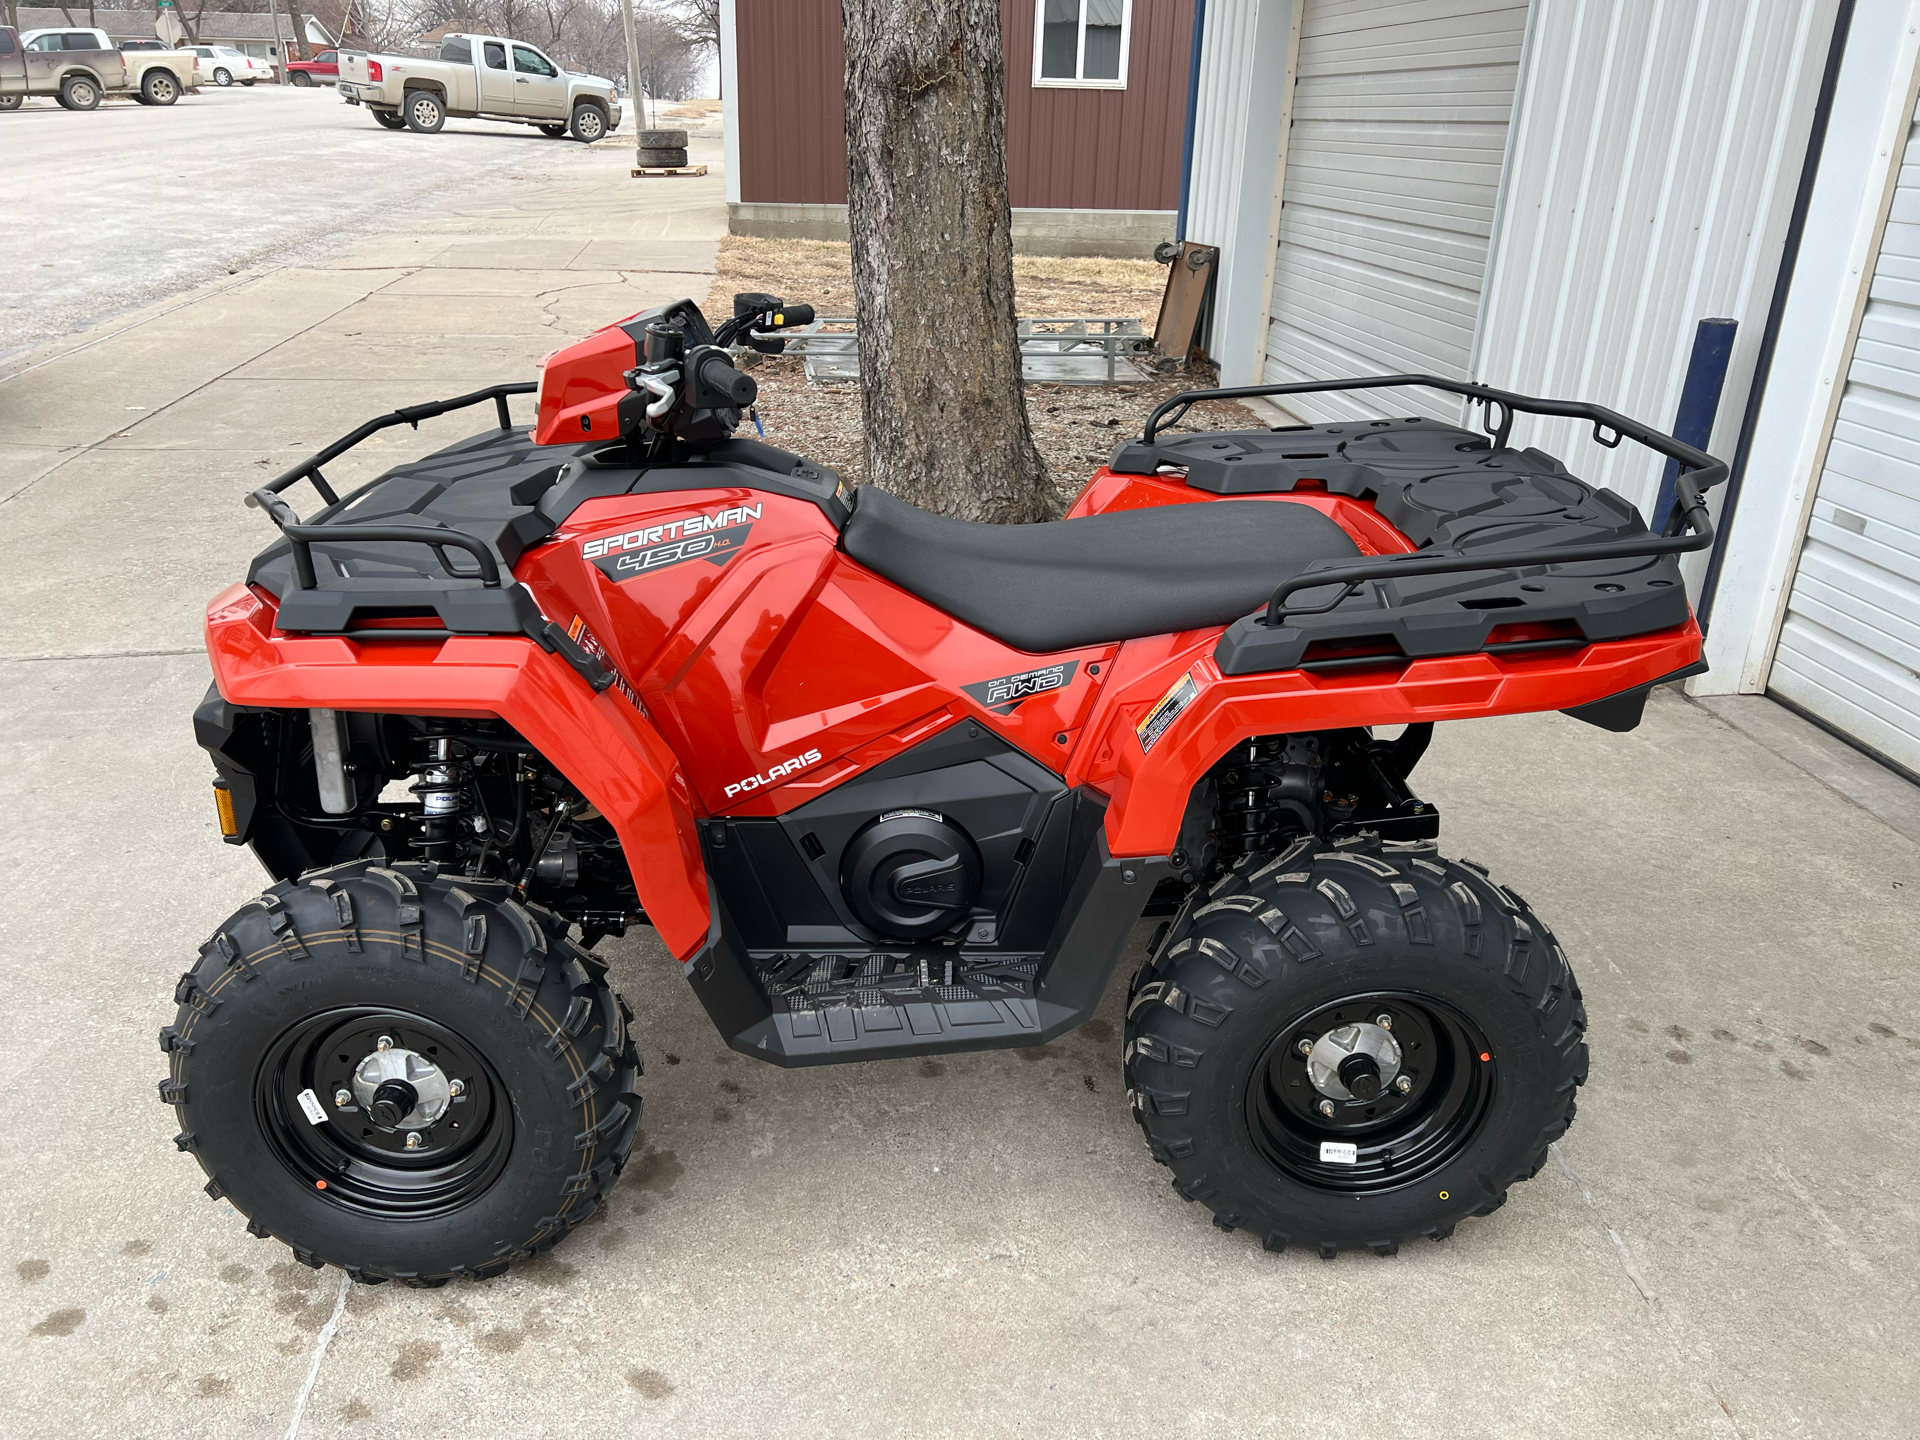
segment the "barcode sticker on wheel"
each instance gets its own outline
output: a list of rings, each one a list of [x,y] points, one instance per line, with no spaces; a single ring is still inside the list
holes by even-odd
[[[311,1124],[316,1125],[323,1123],[327,1118],[324,1108],[312,1089],[308,1088],[298,1094],[297,1101]]]
[[[1322,1163],[1327,1163],[1351,1165],[1357,1163],[1357,1147],[1355,1143],[1330,1142],[1321,1142],[1319,1149],[1319,1158]]]

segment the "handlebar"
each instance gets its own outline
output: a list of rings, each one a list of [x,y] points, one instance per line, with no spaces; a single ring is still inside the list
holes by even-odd
[[[757,398],[758,386],[754,379],[736,369],[722,354],[712,353],[700,360],[695,370],[696,381],[700,386],[724,396],[727,402],[737,408],[752,405]]]

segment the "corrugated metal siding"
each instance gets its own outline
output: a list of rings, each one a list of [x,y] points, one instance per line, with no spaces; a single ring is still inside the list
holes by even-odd
[[[1200,244],[1224,246],[1234,230],[1241,203],[1240,184],[1249,90],[1255,82],[1252,69],[1258,0],[1209,0],[1203,36],[1186,238]],[[1260,77],[1264,83],[1279,84],[1283,77]]]
[[[1767,686],[1911,771],[1920,772],[1920,122],[1910,131],[1894,198]]]
[[[1476,379],[1529,393],[1597,401],[1658,426],[1673,422],[1697,321],[1728,316],[1740,323],[1711,449],[1725,457],[1732,450],[1775,277],[1833,19],[1834,0],[1755,4],[1742,0],[1695,0],[1688,4],[1585,4],[1578,0],[1536,0],[1529,57],[1476,354]],[[1579,424],[1519,418],[1514,439],[1556,453],[1589,482],[1608,485],[1645,510],[1656,494],[1661,462],[1634,446],[1603,450]]]
[[[844,132],[844,37],[839,0],[735,0],[740,182],[740,199],[747,203],[845,204],[847,199],[846,150]]]
[[[1124,90],[1038,88],[1031,85],[1035,0],[1009,0],[1001,7],[1006,79],[1008,180],[1013,207],[1171,211],[1177,207],[1193,0],[1133,0],[1128,85]],[[741,202],[844,204],[847,198],[844,129],[844,47],[840,0],[735,0]]]
[[[1017,207],[1138,210],[1177,209],[1187,86],[1191,54],[1192,0],[1133,0],[1127,87],[1123,90],[1092,90],[1033,86],[1034,0],[1014,0],[1003,6],[1003,46],[1006,58],[1007,153],[1011,203]]]
[[[1305,0],[1264,374],[1269,383],[1415,370],[1464,378],[1469,366],[1527,15],[1525,0]],[[1309,421],[1413,410],[1455,416],[1458,404],[1428,392],[1394,392],[1382,408],[1343,396],[1287,400],[1287,408]]]

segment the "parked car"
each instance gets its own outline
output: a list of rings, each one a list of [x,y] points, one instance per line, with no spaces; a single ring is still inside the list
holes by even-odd
[[[107,94],[124,94],[144,104],[171,105],[192,83],[192,56],[180,51],[122,53],[102,30],[89,28],[18,30],[0,25],[0,109],[17,109],[27,95],[51,95],[69,110],[93,110]]]
[[[283,65],[290,83],[299,87],[308,87],[318,84],[332,84],[337,81],[339,73],[339,54],[337,50],[329,49],[315,53],[309,60],[289,60]]]
[[[377,122],[390,129],[408,128],[420,133],[437,133],[449,115],[530,124],[553,138],[569,133],[584,144],[596,141],[620,124],[621,108],[609,79],[568,72],[531,44],[494,36],[461,33],[443,39],[437,59],[348,53],[340,57],[338,88],[346,102],[369,106]]]
[[[198,45],[190,51],[196,58],[195,83],[227,87],[236,83],[250,87],[262,79],[273,79],[274,71],[271,62],[250,56],[230,45]]]

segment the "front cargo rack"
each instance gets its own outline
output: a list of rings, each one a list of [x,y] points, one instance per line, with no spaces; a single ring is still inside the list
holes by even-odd
[[[1319,490],[1366,500],[1421,548],[1411,553],[1352,561],[1321,560],[1275,588],[1264,610],[1230,625],[1214,653],[1224,674],[1356,669],[1445,654],[1550,651],[1672,628],[1691,618],[1676,557],[1711,546],[1715,534],[1702,496],[1727,477],[1727,465],[1689,444],[1600,405],[1534,397],[1420,373],[1187,391],[1171,397],[1153,410],[1139,439],[1118,446],[1109,467],[1119,473],[1150,475],[1178,469],[1189,486],[1227,496]],[[1426,419],[1364,419],[1245,432],[1209,431],[1164,437],[1196,401],[1422,386],[1456,394],[1483,408],[1485,436]],[[1507,444],[1516,412],[1588,421],[1595,441],[1610,450],[1628,438],[1674,462],[1674,503],[1657,535],[1623,498],[1580,481],[1552,456]]]
[[[296,590],[280,596],[279,627],[288,633],[330,635],[358,641],[442,641],[459,634],[521,634],[565,660],[597,693],[608,688],[616,678],[610,669],[544,615],[527,587],[502,574],[500,559],[486,540],[446,525],[334,523],[350,506],[388,478],[384,475],[342,497],[325,477],[323,467],[381,430],[404,424],[417,429],[421,421],[492,401],[502,433],[514,430],[507,397],[536,391],[533,381],[495,385],[447,400],[403,407],[365,423],[249,494],[246,504],[265,511],[287,540]],[[313,557],[314,543],[357,544],[395,543],[425,546],[432,551],[446,580],[442,584],[393,590],[376,609],[435,613],[439,626],[356,625],[354,617],[367,598],[357,590],[322,587]],[[313,522],[304,522],[280,493],[303,480],[310,482],[325,504]],[[473,557],[472,569],[457,568],[448,553],[451,548]]]

